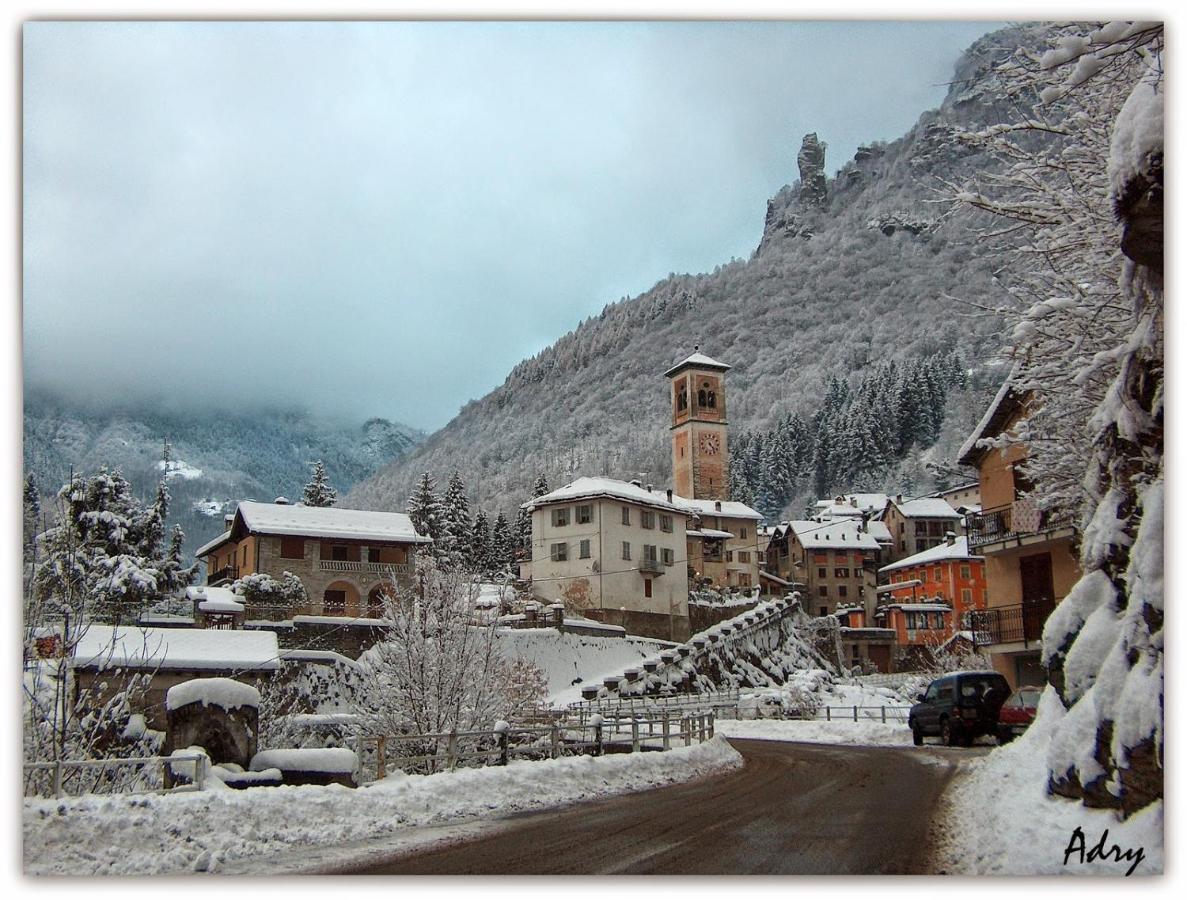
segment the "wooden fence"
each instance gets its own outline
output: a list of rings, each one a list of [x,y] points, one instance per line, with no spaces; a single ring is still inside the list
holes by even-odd
[[[179,754],[168,757],[160,756],[110,759],[64,760],[24,764],[24,796],[52,796],[57,799],[64,796],[99,792],[129,794],[158,793],[175,793],[204,790],[208,760],[204,754]],[[194,762],[194,773],[189,783],[169,787],[168,767]],[[129,769],[140,768],[139,772],[111,774],[111,770]],[[82,776],[88,769],[96,773],[88,779]]]
[[[515,759],[554,759],[567,756],[660,751],[710,740],[714,736],[713,712],[677,716],[663,710],[648,716],[590,715],[585,720],[556,722],[546,726],[513,726],[485,731],[465,731],[434,734],[361,736],[353,740],[360,763],[360,783],[382,780],[392,770],[428,774],[465,767],[504,765]]]

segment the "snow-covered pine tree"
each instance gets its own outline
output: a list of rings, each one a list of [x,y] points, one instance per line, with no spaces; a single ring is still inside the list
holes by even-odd
[[[33,475],[30,471],[25,477],[23,489],[23,521],[22,525],[24,561],[27,566],[32,564],[37,536],[41,529],[41,508],[40,495]]]
[[[532,534],[531,515],[522,507],[518,510],[516,524],[516,551],[523,558],[530,558],[532,543]],[[531,500],[549,493],[549,486],[545,474],[541,472],[534,483]]]
[[[430,537],[434,540],[434,553],[440,552],[436,548],[443,536],[443,513],[441,501],[436,492],[436,483],[430,472],[424,472],[408,502],[407,513],[418,533]]]
[[[500,573],[514,570],[514,561],[513,538],[510,525],[504,513],[500,510],[491,529],[490,558],[492,572]]]
[[[465,485],[459,473],[455,471],[452,475],[442,504],[443,510],[442,549],[444,554],[456,564],[461,564],[468,557],[472,523]]]
[[[306,506],[317,507],[332,507],[337,501],[337,491],[330,485],[323,461],[319,459],[313,463],[310,481],[306,484],[303,490],[302,500]]]
[[[1098,27],[1067,26],[1048,53],[1017,55],[998,71],[1025,111],[1023,121],[963,137],[967,143],[998,155],[1010,165],[998,182],[961,191],[958,201],[998,216],[995,233],[1008,233],[1016,251],[1034,261],[1010,286],[1011,300],[999,311],[1010,321],[1018,374],[1013,384],[1037,397],[1021,433],[1029,448],[1025,470],[1043,507],[1077,514],[1082,510],[1081,578],[1050,616],[1043,631],[1043,656],[1058,696],[1040,706],[1038,722],[1053,726],[1047,758],[1051,791],[1128,815],[1163,797],[1163,348],[1162,213],[1163,167],[1162,25],[1113,21]],[[1028,132],[1054,134],[1060,143],[1039,153],[1025,140]],[[1114,210],[1123,219],[1123,232],[1113,221]]]
[[[491,570],[493,563],[490,524],[485,511],[480,509],[476,514],[471,531],[468,564],[471,571],[484,575]]]

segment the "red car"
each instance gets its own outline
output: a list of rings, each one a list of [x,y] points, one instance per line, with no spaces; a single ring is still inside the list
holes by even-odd
[[[1043,688],[1035,686],[1024,686],[1017,689],[1004,703],[999,711],[996,735],[999,744],[1005,744],[1024,732],[1034,719],[1037,707]]]

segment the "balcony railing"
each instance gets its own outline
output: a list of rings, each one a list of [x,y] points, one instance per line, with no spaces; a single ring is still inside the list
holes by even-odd
[[[394,564],[341,560],[329,560],[323,559],[318,562],[318,568],[326,571],[349,572],[388,575],[410,575],[414,573],[414,564]]]
[[[966,514],[966,524],[970,549],[975,549],[985,545],[1030,534],[1036,534],[1062,526],[1070,524],[1070,519],[1065,515],[1058,516],[1039,509],[1030,500],[1018,500],[1011,504]]]
[[[639,562],[639,572],[655,575],[660,575],[664,574],[666,567],[660,560],[654,559],[644,559]]]
[[[1026,645],[1040,641],[1046,619],[1054,608],[1054,604],[1046,599],[1031,603],[969,611],[965,616],[965,625],[972,632],[975,646],[987,646],[1001,644],[1022,643]]]
[[[235,566],[227,566],[209,574],[207,578],[207,584],[211,586],[216,586],[236,581],[238,578],[238,568]]]

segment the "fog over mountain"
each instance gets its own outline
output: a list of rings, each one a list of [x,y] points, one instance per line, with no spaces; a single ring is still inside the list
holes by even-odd
[[[502,381],[508,371],[611,300],[636,293],[672,271],[703,271],[734,256],[746,258],[761,235],[761,204],[788,176],[802,133],[817,129],[830,144],[830,174],[865,141],[901,135],[922,108],[938,103],[959,49],[991,26],[972,22],[38,22],[23,25],[22,123],[24,348],[27,383],[97,406],[118,398],[156,406],[249,409],[295,406],[360,421],[376,415],[431,430]]]
[[[748,259],[726,262],[704,275],[672,275],[637,297],[611,304],[535,356],[517,365],[501,386],[472,404],[413,453],[353,488],[348,504],[402,510],[414,480],[425,470],[442,480],[459,470],[483,507],[511,512],[526,496],[540,471],[556,484],[579,474],[606,474],[664,484],[669,476],[668,391],[662,372],[699,345],[704,352],[734,367],[726,379],[732,433],[768,427],[792,412],[808,418],[820,407],[830,377],[853,381],[880,361],[916,362],[939,352],[955,351],[970,372],[969,386],[944,416],[936,446],[884,474],[888,483],[900,478],[919,490],[927,487],[926,461],[951,457],[1003,375],[995,359],[1003,342],[998,321],[967,304],[998,302],[1001,259],[985,258],[975,240],[974,223],[939,203],[940,177],[959,182],[988,160],[951,140],[951,129],[1009,120],[1013,110],[993,79],[992,64],[1020,43],[1037,44],[1046,30],[1041,25],[1005,29],[978,40],[960,60],[940,108],[928,111],[898,140],[861,146],[831,178],[818,160],[819,142],[828,143],[827,131],[783,149],[784,158],[800,157],[808,165],[768,202],[762,238]]]

